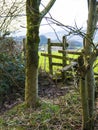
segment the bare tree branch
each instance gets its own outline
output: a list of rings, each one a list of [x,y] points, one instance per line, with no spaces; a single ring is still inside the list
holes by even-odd
[[[41,19],[47,14],[55,2],[57,0],[50,0],[50,1],[45,8],[45,10],[44,8],[41,12]]]
[[[20,1],[14,0],[13,2],[13,0],[9,2],[5,0],[6,1],[2,1],[0,4],[0,31],[2,34],[6,32],[9,28],[10,27],[13,20],[15,20],[16,16],[17,18],[19,14],[20,16],[20,14],[24,9],[25,3],[22,2],[24,1]]]

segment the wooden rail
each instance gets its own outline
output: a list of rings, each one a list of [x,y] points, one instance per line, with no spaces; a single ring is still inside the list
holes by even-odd
[[[72,59],[74,58],[72,58],[60,56],[51,54],[41,53],[41,56],[44,56],[50,58],[48,57],[53,58],[59,59],[66,60],[72,61],[70,60],[76,61],[78,59],[76,58]]]
[[[62,47],[63,46],[63,43],[49,43],[50,46],[57,46],[57,47]],[[50,42],[49,40],[48,42]],[[49,39],[50,40],[50,39]]]
[[[81,52],[77,51],[64,50],[58,50],[59,53],[64,53],[68,54],[81,55]]]

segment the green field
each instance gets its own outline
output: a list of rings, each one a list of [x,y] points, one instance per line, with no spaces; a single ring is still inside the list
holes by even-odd
[[[49,72],[49,64],[48,57],[42,56],[41,57],[41,53],[42,53],[44,52],[39,52],[39,68],[40,68],[45,71],[48,72]],[[98,70],[98,59],[97,59],[94,64],[94,72],[96,72],[97,74]],[[60,59],[53,58],[52,61],[56,63],[62,63],[62,60]],[[78,56],[76,55],[68,54],[67,57],[75,59],[74,58],[76,59]],[[62,67],[54,66],[53,69],[55,73],[59,68],[60,68]],[[54,55],[61,55],[63,54],[56,52],[51,53]],[[47,52],[46,51],[46,53],[47,53]],[[68,61],[67,62],[68,64]],[[72,61],[71,60],[71,62],[72,62]]]
[[[42,56],[41,55],[42,52],[39,52],[39,67],[47,72],[49,72],[49,62],[48,57]],[[60,59],[52,58],[52,61],[56,63],[62,63],[62,60]],[[55,67],[53,67],[54,71],[55,71],[60,68],[62,67],[53,66]],[[54,52],[51,54],[58,55],[63,55],[58,53],[58,52]]]

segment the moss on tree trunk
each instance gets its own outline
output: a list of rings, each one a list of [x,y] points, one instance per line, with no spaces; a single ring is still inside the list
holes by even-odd
[[[36,0],[27,0],[26,5],[27,22],[27,30],[26,47],[26,73],[25,90],[25,101],[28,107],[29,106],[35,106],[38,100],[38,52],[39,36],[39,9],[38,4]]]
[[[85,38],[84,47],[84,53],[83,57],[84,61],[84,65],[85,67],[87,66],[86,74],[87,78],[86,77],[85,85],[84,85],[86,89],[85,92],[86,95],[87,93],[86,97],[87,97],[85,100],[83,97],[83,93],[82,96],[82,103],[83,101],[82,105],[83,103],[84,105],[85,101],[87,99],[87,103],[88,101],[86,108],[88,107],[89,118],[88,119],[88,125],[86,126],[85,118],[83,120],[84,123],[83,130],[94,130],[94,117],[95,101],[95,84],[94,75],[93,68],[93,64],[96,58],[96,55],[93,50],[95,49],[93,45],[93,39],[94,33],[96,26],[96,0],[90,0],[89,3],[88,17],[87,26],[87,30]],[[83,83],[85,81],[82,81],[82,85]],[[85,109],[85,108],[86,107],[82,108]],[[88,127],[89,124],[89,129]],[[84,109],[83,111],[85,111]]]
[[[51,8],[55,2],[57,0],[50,0],[50,1],[45,8],[46,9],[43,9],[40,13],[39,9],[39,5],[40,7],[41,0],[26,0],[26,8],[27,24],[27,34],[26,38],[27,36],[26,43],[26,72],[25,89],[25,101],[28,107],[32,107],[36,106],[36,105],[38,102],[38,62],[39,60],[38,55],[39,39],[39,29],[40,23],[42,19],[47,13]]]
[[[82,109],[83,110],[82,117],[82,121],[83,121],[82,123],[83,125],[82,124],[83,130],[87,129],[88,130],[89,128],[89,113],[88,100],[88,95],[86,85],[87,79],[86,81],[86,76],[80,79],[80,91],[81,95]]]

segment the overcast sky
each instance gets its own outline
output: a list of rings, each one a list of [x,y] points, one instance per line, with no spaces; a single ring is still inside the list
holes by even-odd
[[[50,13],[52,17],[65,25],[67,25],[74,26],[75,24],[76,23],[78,27],[86,27],[87,19],[87,12],[88,14],[87,10],[88,12],[87,5],[87,0],[56,0],[56,1],[51,10],[50,9]],[[42,21],[41,25],[45,24],[45,25],[40,27],[40,34],[47,33],[47,32],[51,32],[54,30],[48,25],[46,25],[47,23],[45,19],[43,20]],[[22,35],[26,34],[26,29],[22,28],[18,31],[18,35],[21,35],[22,33]],[[42,3],[45,7],[49,1],[50,0],[42,0]],[[56,32],[57,31],[61,30],[61,28],[56,26],[51,25],[55,28]],[[20,24],[26,26],[25,24],[25,20],[23,20],[22,24]],[[41,11],[44,8],[41,4],[40,9]],[[50,16],[48,15],[50,14],[46,15],[46,16]]]
[[[50,14],[51,14],[53,18],[61,22],[66,25],[69,25],[74,26],[74,25],[76,21],[77,26],[82,27],[82,26],[84,27],[86,26],[87,16],[87,0],[56,0],[56,1],[51,10],[50,9]],[[45,25],[40,27],[40,32],[42,33],[52,31],[52,29],[48,26]],[[42,2],[45,6],[49,0],[42,0]],[[46,23],[44,19],[42,22],[42,24],[48,23],[47,22]],[[58,30],[61,28],[56,29]],[[56,26],[55,28],[57,28]],[[42,10],[42,7],[41,8]]]

